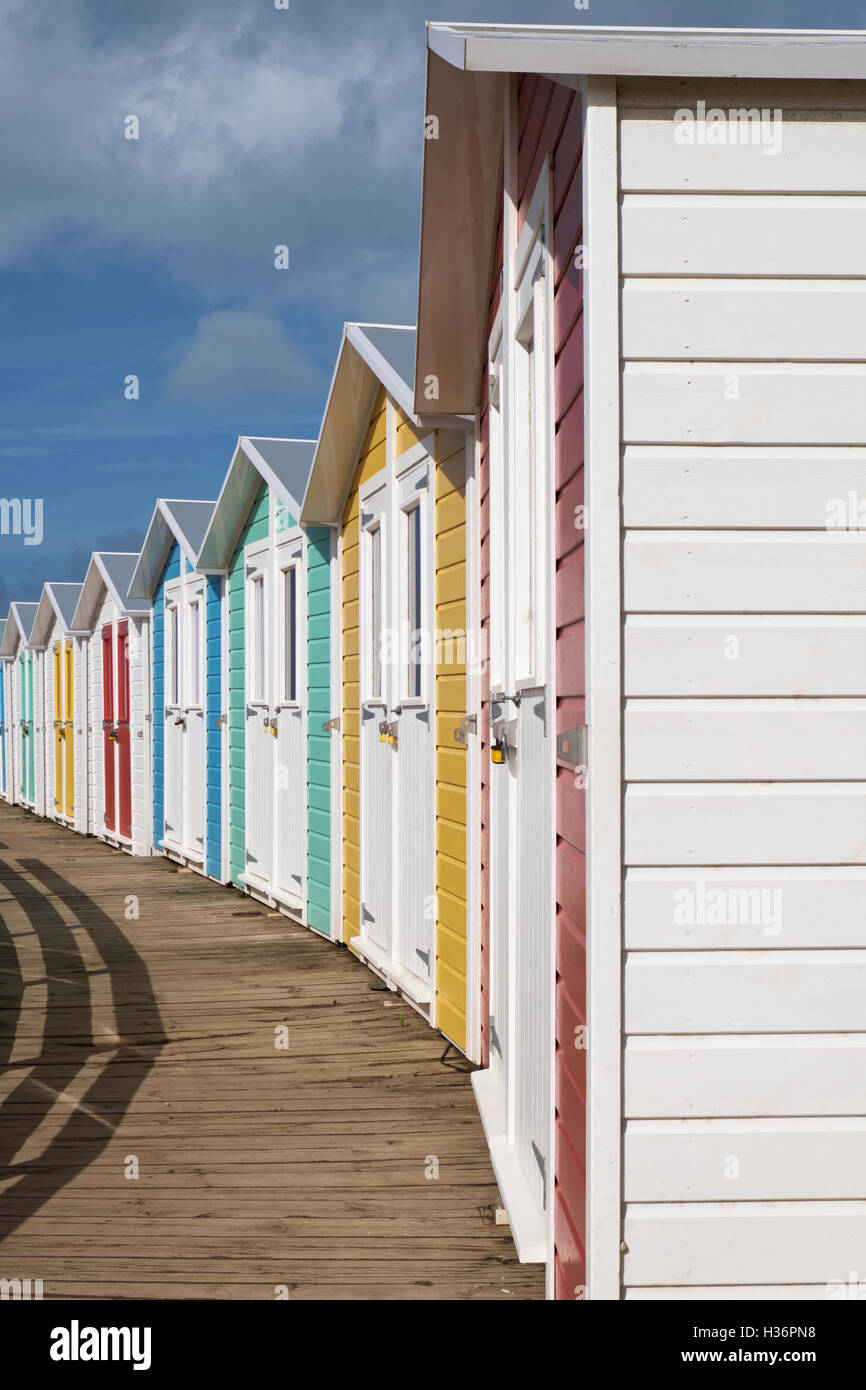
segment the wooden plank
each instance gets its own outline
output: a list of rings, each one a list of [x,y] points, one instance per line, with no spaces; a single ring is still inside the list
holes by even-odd
[[[725,1034],[866,1031],[866,952],[853,950],[777,950],[765,951],[668,951],[630,952],[625,972],[626,1030],[631,1034],[676,1034],[703,1033]],[[767,924],[775,925],[769,912]]]
[[[627,696],[762,696],[856,696],[866,690],[866,617],[855,615],[787,616],[702,615],[696,616],[630,614],[625,623],[624,648],[625,692]]]
[[[509,1230],[493,1222],[500,1200],[466,1068],[442,1064],[442,1040],[415,1011],[389,993],[351,956],[238,893],[158,859],[136,859],[5,806],[0,807],[0,1054],[0,1218],[6,1274],[38,1267],[47,1298],[273,1298],[276,1284],[289,1284],[293,1299],[543,1298],[544,1271],[518,1262]],[[123,916],[128,894],[138,897],[138,919]],[[139,1158],[138,1179],[124,1176],[129,1154]],[[279,1027],[288,1029],[286,1050],[275,1047]],[[440,1168],[428,1177],[432,1155]]]
[[[627,1122],[624,1141],[626,1198],[633,1202],[785,1200],[859,1198],[863,1190],[863,1172],[866,1165],[866,1118],[785,1118],[780,1119],[670,1120]]]
[[[713,532],[660,532],[628,533],[624,545],[624,600],[626,612],[827,613],[866,613],[866,586],[863,581],[863,542],[859,533]]]
[[[799,697],[795,699],[629,699],[625,708],[625,776],[631,781],[843,781],[866,780],[866,700]]]
[[[628,1284],[741,1284],[847,1280],[849,1270],[857,1270],[866,1238],[866,1201],[800,1202],[788,1203],[715,1203],[631,1205],[625,1221],[625,1242],[624,1279]]]
[[[861,783],[807,783],[730,785],[722,784],[641,784],[628,787],[625,798],[625,864],[630,865],[856,864],[866,862],[866,784]]]
[[[623,519],[626,527],[700,528],[762,528],[855,529],[866,522],[866,506],[860,521],[859,499],[866,497],[866,448],[656,446],[631,445],[624,452],[623,477]]]
[[[866,867],[787,867],[773,866],[745,870],[740,867],[702,868],[689,872],[676,868],[631,868],[625,875],[625,943],[628,950],[716,950],[744,948],[852,947],[866,949]]]
[[[665,360],[683,358],[691,361],[738,360],[824,362],[862,361],[866,356],[866,281],[847,279],[818,279],[664,278],[626,278],[622,294],[622,352],[624,358]]]
[[[866,1114],[866,1034],[799,1034],[739,1035],[687,1037],[650,1036],[628,1039],[625,1051],[625,1118],[708,1117],[856,1116]]]
[[[824,196],[747,194],[731,195],[689,193],[684,195],[626,194],[621,209],[622,269],[624,275],[807,276],[866,276],[866,196]]]
[[[695,143],[684,143],[685,123],[674,120],[674,113],[655,113],[652,120],[628,111],[620,121],[620,178],[622,191],[668,191],[832,193],[852,194],[866,192],[866,123],[862,112],[847,113],[839,119],[820,119],[816,115],[798,120],[778,107],[781,120],[770,117],[763,130],[761,140],[755,144],[752,129],[749,143],[740,143],[741,127],[729,121],[720,128],[728,143],[697,143],[709,126],[695,121],[692,132]],[[697,113],[697,103],[691,102],[691,111]],[[740,103],[728,110],[742,109]],[[683,110],[690,104],[684,97]]]
[[[712,363],[675,363],[628,362],[623,369],[623,439],[625,443],[741,444],[861,444],[866,434],[866,366],[862,363],[836,364],[783,362],[757,363],[742,360]]]

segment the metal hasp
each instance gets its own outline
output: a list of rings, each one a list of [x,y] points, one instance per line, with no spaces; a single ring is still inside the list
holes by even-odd
[[[454,741],[459,744],[466,746],[468,743],[468,735],[477,733],[477,720],[475,714],[464,717],[459,726],[453,730],[453,735]]]
[[[340,730],[340,717],[335,717],[323,722],[322,727],[322,732],[329,734]]]
[[[557,735],[556,751],[558,760],[566,763],[575,768],[588,766],[588,726],[582,725]]]

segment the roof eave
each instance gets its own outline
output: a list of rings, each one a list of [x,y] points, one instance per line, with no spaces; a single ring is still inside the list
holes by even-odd
[[[427,30],[428,48],[445,62],[466,72],[641,76],[857,80],[866,76],[866,33],[859,30],[784,30],[639,27],[508,25],[488,24],[430,23]]]

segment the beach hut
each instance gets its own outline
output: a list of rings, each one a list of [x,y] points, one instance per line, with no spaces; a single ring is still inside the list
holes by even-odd
[[[12,696],[11,692],[12,662],[10,658],[3,656],[3,641],[7,620],[0,621],[0,798],[11,802],[13,782],[12,752],[14,741],[12,734]]]
[[[45,790],[45,814],[70,826],[82,833],[87,833],[87,689],[88,633],[75,631],[71,623],[81,594],[81,583],[45,583],[33,627],[32,642],[43,651],[43,736],[39,752],[44,764]]]
[[[38,604],[12,602],[0,647],[0,655],[9,661],[11,668],[11,712],[10,727],[14,748],[10,750],[14,776],[11,799],[44,815],[44,759],[40,754],[39,745],[43,735],[42,653],[29,644],[38,608]]]
[[[331,533],[326,529],[306,530],[299,525],[300,506],[314,448],[312,441],[240,437],[198,555],[198,570],[223,581],[223,692],[225,769],[226,877],[249,893],[326,936],[331,936],[330,793],[330,748],[323,725],[330,717]]]
[[[468,890],[467,799],[468,728],[475,723],[472,624],[466,587],[467,499],[473,485],[472,419],[436,418],[420,429],[413,404],[415,330],[409,327],[349,324],[345,327],[301,515],[304,524],[331,527],[339,552],[340,602],[336,616],[332,729],[341,755],[335,769],[335,806],[341,798],[341,815],[332,821],[332,850],[341,888],[334,915],[349,947],[463,1051],[475,1056],[477,983],[472,980],[473,900]]]
[[[130,853],[151,853],[151,744],[149,602],[126,597],[139,554],[135,553],[95,552],[92,556],[71,622],[73,631],[88,633],[88,701],[89,737],[87,806],[89,832]]]
[[[859,1061],[866,1038],[866,790],[861,502],[866,439],[866,337],[860,308],[866,252],[866,40],[861,33],[429,25],[426,116],[436,137],[425,140],[416,410],[435,379],[439,409],[479,414],[482,584],[492,660],[483,690],[481,816],[485,1067],[473,1080],[520,1257],[546,1260],[550,1294],[563,1298],[820,1298],[865,1256],[859,1169],[866,1152],[866,1109]]]
[[[220,881],[226,877],[222,834],[223,696],[221,655],[223,642],[222,577],[197,574],[194,563],[214,510],[214,502],[158,499],[128,591],[128,598],[151,603],[151,660],[153,845],[165,854]]]

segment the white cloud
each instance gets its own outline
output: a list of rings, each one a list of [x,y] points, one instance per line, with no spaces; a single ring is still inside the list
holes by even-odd
[[[169,394],[193,403],[216,401],[226,404],[236,400],[253,402],[264,397],[291,402],[321,387],[319,373],[304,359],[287,337],[280,323],[266,314],[245,310],[223,310],[208,314],[199,321],[195,338],[182,349],[178,360],[168,374],[166,388]]]

